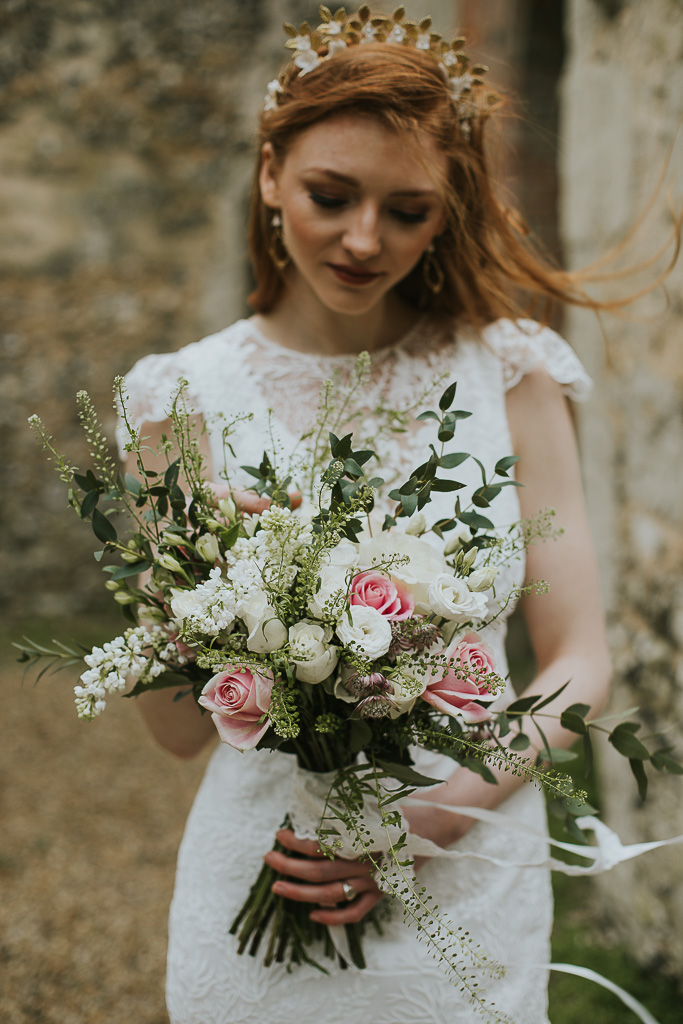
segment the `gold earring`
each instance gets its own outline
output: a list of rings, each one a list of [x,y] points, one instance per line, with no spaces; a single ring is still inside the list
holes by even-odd
[[[424,281],[428,289],[435,295],[439,293],[442,289],[444,284],[445,278],[443,270],[435,254],[435,246],[433,242],[424,250],[422,268]]]
[[[274,264],[279,270],[283,270],[290,263],[290,256],[286,248],[282,231],[282,219],[278,210],[273,215],[271,221],[272,233],[268,251]]]

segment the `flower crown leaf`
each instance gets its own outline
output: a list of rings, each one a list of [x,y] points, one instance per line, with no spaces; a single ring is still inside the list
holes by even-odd
[[[474,86],[483,85],[481,76],[489,70],[482,63],[471,66],[470,58],[461,49],[465,42],[464,36],[457,36],[449,43],[438,33],[432,30],[432,18],[428,16],[417,22],[405,19],[405,7],[398,6],[391,16],[373,15],[369,6],[365,3],[352,15],[347,15],[345,7],[339,7],[334,13],[325,5],[319,6],[320,23],[314,31],[305,20],[298,27],[286,22],[284,28],[287,37],[285,47],[293,52],[289,72],[285,71],[277,81],[269,83],[265,104],[265,111],[277,109],[285,91],[282,87],[287,77],[303,76],[348,47],[370,42],[404,46],[433,54],[443,75],[465,136],[469,136],[472,119],[479,114],[476,105],[466,97]],[[487,94],[486,102],[490,107],[498,101],[497,94]]]

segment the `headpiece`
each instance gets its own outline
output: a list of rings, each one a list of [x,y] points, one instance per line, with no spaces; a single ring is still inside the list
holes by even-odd
[[[353,15],[347,15],[345,8],[340,8],[333,14],[325,5],[319,8],[321,23],[314,30],[304,21],[297,30],[293,25],[285,23],[284,28],[288,36],[285,46],[295,52],[283,76],[270,82],[265,100],[265,110],[277,109],[283,89],[282,78],[301,77],[349,47],[366,43],[380,43],[411,48],[431,54],[443,75],[462,127],[467,131],[471,120],[479,112],[471,98],[472,90],[484,84],[481,77],[488,69],[482,64],[471,66],[469,57],[461,50],[465,40],[460,36],[449,43],[431,29],[431,18],[427,17],[418,22],[405,20],[405,8],[401,6],[390,16],[372,14],[369,7],[365,4]]]

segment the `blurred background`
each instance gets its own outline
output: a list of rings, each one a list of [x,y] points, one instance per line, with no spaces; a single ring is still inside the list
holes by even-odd
[[[266,85],[284,61],[282,21],[316,20],[316,4],[286,0],[0,0],[0,472],[2,735],[0,749],[0,1019],[12,1024],[162,1023],[165,932],[177,843],[207,757],[180,763],[151,745],[129,701],[112,702],[104,718],[85,726],[74,715],[69,673],[23,683],[9,642],[23,635],[98,643],[120,632],[86,529],[66,507],[64,488],[37,447],[25,420],[37,412],[73,462],[89,463],[76,415],[75,393],[87,389],[112,433],[111,382],[144,354],[178,348],[245,315],[249,276],[244,242],[245,214],[254,158],[254,127]],[[678,140],[683,90],[683,4],[678,0],[422,0],[408,5],[411,18],[432,14],[437,31],[468,36],[468,47],[513,98],[502,126],[498,162],[504,197],[516,204],[554,258],[575,269],[598,259],[646,215],[621,264],[655,261],[652,268],[605,286],[612,297],[633,293],[667,264],[656,256],[673,232],[668,186],[681,209],[683,144]],[[683,529],[683,353],[683,265],[679,262],[662,288],[640,300],[625,319],[570,311],[557,322],[596,380],[595,394],[576,414],[590,513],[598,549],[616,671],[613,708],[639,706],[644,734],[657,734],[683,754]],[[559,881],[555,958],[595,966],[639,996],[664,1024],[679,1021],[683,976],[683,856],[676,847],[617,869],[599,880]],[[683,833],[683,795],[675,779],[657,776],[645,806],[603,749],[595,800],[626,842]],[[575,978],[552,983],[552,1024],[636,1021],[614,998]],[[511,644],[521,673],[531,670],[519,626]]]

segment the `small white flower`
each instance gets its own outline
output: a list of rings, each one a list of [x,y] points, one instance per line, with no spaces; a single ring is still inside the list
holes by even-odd
[[[491,588],[499,572],[498,567],[483,567],[473,571],[466,580],[468,588],[473,592],[485,591]]]
[[[480,620],[484,618],[488,603],[487,599],[483,594],[470,591],[465,580],[451,575],[443,573],[437,576],[430,584],[428,598],[430,607],[432,611],[450,621],[461,622]]]
[[[406,36],[406,32],[400,25],[396,24],[386,38],[385,42],[390,44],[401,45]]]
[[[336,20],[332,20],[324,25],[324,34],[330,36],[334,36],[338,35],[342,32],[343,26],[341,22]]]
[[[371,659],[375,659],[384,655],[388,651],[392,638],[390,623],[375,608],[359,605],[351,605],[350,610],[351,622],[346,611],[337,625],[336,632],[343,644]]]
[[[221,512],[228,520],[232,520],[236,514],[236,507],[234,501],[229,497],[218,499],[218,507]],[[273,83],[269,83],[269,88]],[[279,82],[275,83],[279,86]],[[279,91],[282,91],[281,86]]]
[[[332,57],[339,53],[343,51],[347,48],[347,44],[343,40],[339,39],[332,39],[328,45],[328,53],[330,57]]]
[[[219,558],[220,554],[219,544],[215,536],[211,534],[205,534],[197,540],[196,545],[197,554],[206,562],[213,563]]]
[[[279,81],[276,79],[269,82],[267,86],[267,92],[264,101],[264,108],[266,111],[277,109],[278,106],[277,99],[278,94],[282,93],[283,89]],[[219,508],[221,503],[219,501]]]
[[[449,90],[453,101],[458,102],[463,94],[470,89],[473,83],[473,77],[467,72],[462,75],[449,78]]]
[[[336,609],[331,604],[334,595],[341,592],[339,601],[345,600],[347,590],[346,569],[335,565],[330,565],[322,568],[319,577],[321,582],[320,589],[309,598],[307,609],[314,617],[322,617],[325,613],[334,615]]]
[[[431,37],[429,32],[423,32],[418,35],[415,45],[416,49],[423,50],[430,50],[431,46]]]
[[[371,43],[375,41],[376,31],[375,27],[372,26],[371,22],[366,22],[361,31],[361,43]]]
[[[321,60],[317,53],[310,48],[310,41],[309,48],[298,52],[294,58],[293,63],[301,69],[300,74],[302,76],[315,69],[321,62]]]

